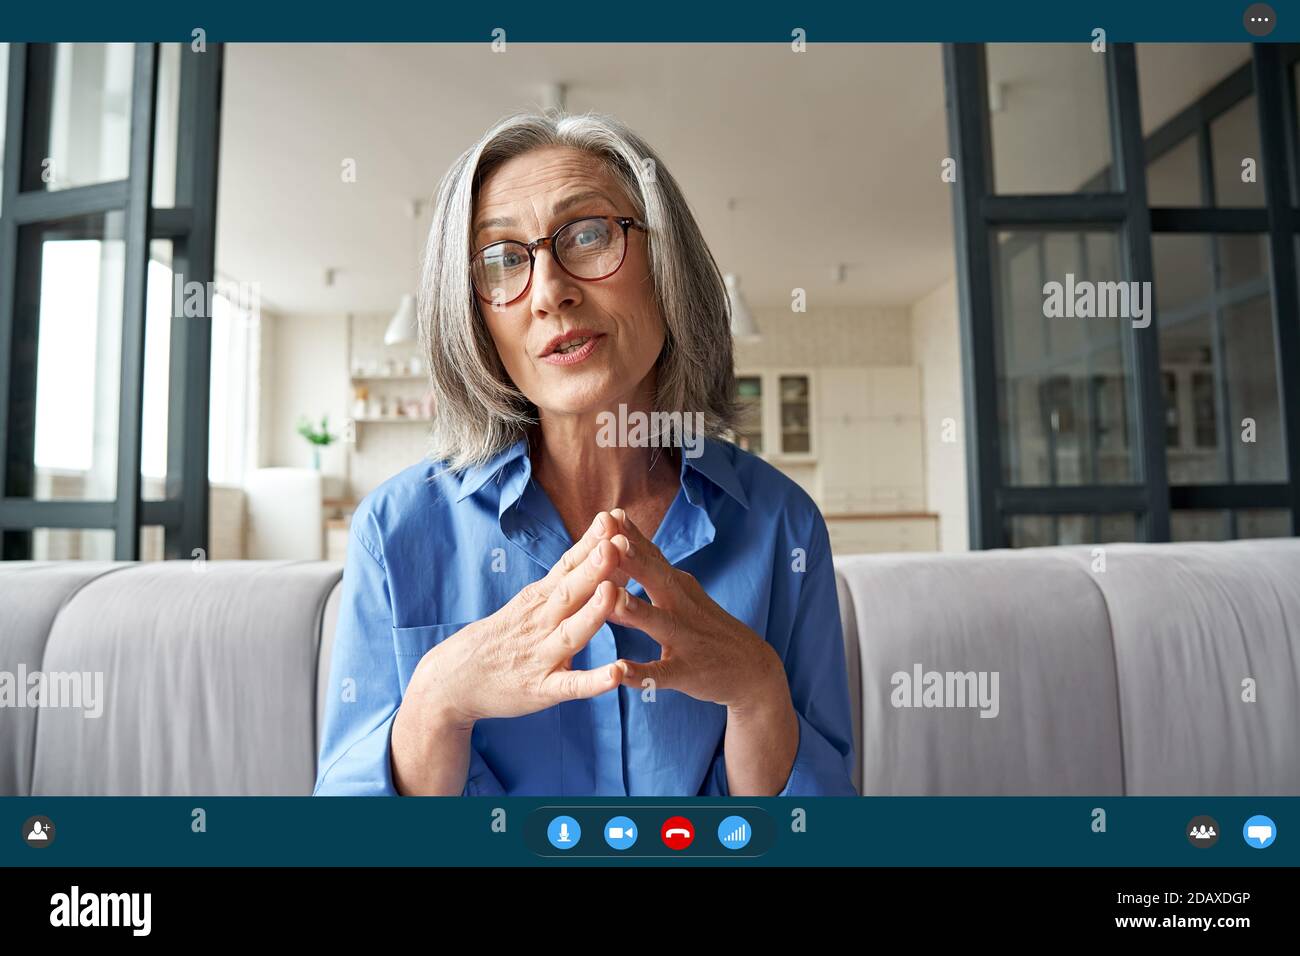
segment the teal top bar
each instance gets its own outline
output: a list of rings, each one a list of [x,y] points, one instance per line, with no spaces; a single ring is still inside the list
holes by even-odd
[[[479,4],[413,5],[395,0],[373,0],[360,7],[340,2],[295,6],[228,0],[199,11],[167,0],[134,0],[130,4],[74,1],[56,5],[10,3],[0,21],[0,41],[188,41],[196,27],[206,31],[206,42],[294,41],[335,42],[494,42],[503,30],[505,43],[576,42],[753,42],[790,44],[801,37],[811,49],[821,42],[1091,42],[1094,29],[1105,29],[1108,42],[1249,42],[1261,39],[1246,32],[1245,16],[1249,3],[1188,3],[1184,0],[1095,0],[1073,4],[1003,0],[990,4],[956,0],[936,0],[927,4],[757,3],[593,3],[489,5]],[[1273,2],[1278,24],[1266,38],[1268,42],[1300,41],[1300,10],[1294,2]]]

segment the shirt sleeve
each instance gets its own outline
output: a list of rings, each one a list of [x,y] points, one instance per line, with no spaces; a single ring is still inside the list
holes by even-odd
[[[808,559],[784,664],[799,725],[799,743],[789,778],[779,796],[858,796],[852,777],[854,761],[852,719],[838,598],[828,532],[820,513],[814,512],[808,548]]]
[[[356,526],[365,519],[360,511],[354,517],[345,563],[339,616],[333,647],[317,777],[313,796],[397,796],[391,769],[391,730],[402,696],[392,635],[393,617],[385,568],[379,555],[361,538]],[[470,766],[463,795],[501,795],[506,791],[476,749],[471,748]]]
[[[699,794],[701,796],[730,796],[726,773],[725,752],[724,746],[725,736],[724,732],[705,778],[704,784]]]
[[[808,550],[809,558],[800,593],[788,650],[783,662],[798,720],[799,741],[793,766],[779,797],[814,796],[858,796],[852,777],[854,760],[851,710],[837,592],[828,534],[822,517],[815,513]],[[730,796],[723,743],[719,744],[703,784],[700,796]]]

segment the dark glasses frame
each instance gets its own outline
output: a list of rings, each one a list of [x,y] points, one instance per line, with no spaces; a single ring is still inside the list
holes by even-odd
[[[551,235],[536,239],[528,243],[517,240],[500,240],[486,245],[475,252],[470,260],[471,284],[477,297],[484,302],[493,303],[492,297],[484,295],[474,280],[475,265],[490,249],[508,244],[519,246],[527,250],[530,262],[528,279],[523,289],[517,296],[500,304],[504,306],[515,303],[529,292],[535,271],[536,250],[544,246],[550,247],[554,263],[568,276],[578,281],[590,282],[603,280],[615,274],[621,267],[626,259],[628,247],[627,234],[630,227],[648,233],[648,225],[633,217],[619,216],[583,216],[564,223],[555,229]],[[623,251],[619,261],[612,270],[599,277],[586,277],[574,275],[554,253],[554,244],[560,233],[577,223],[600,220],[616,223],[623,231]]]

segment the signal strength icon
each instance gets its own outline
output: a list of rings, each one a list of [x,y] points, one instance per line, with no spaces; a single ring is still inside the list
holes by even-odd
[[[735,850],[745,847],[750,841],[752,834],[751,826],[745,818],[738,816],[730,816],[722,821],[718,829],[718,839],[725,848]]]

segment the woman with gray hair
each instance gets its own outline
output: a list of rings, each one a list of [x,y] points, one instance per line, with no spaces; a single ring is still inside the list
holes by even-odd
[[[727,299],[720,273],[674,178],[645,141],[609,116],[523,114],[500,121],[457,160],[438,186],[417,307],[437,408],[430,456],[367,495],[352,518],[315,793],[354,795],[852,795],[852,729],[834,575],[826,526],[812,500],[781,472],[723,439],[733,414],[734,374]]]

